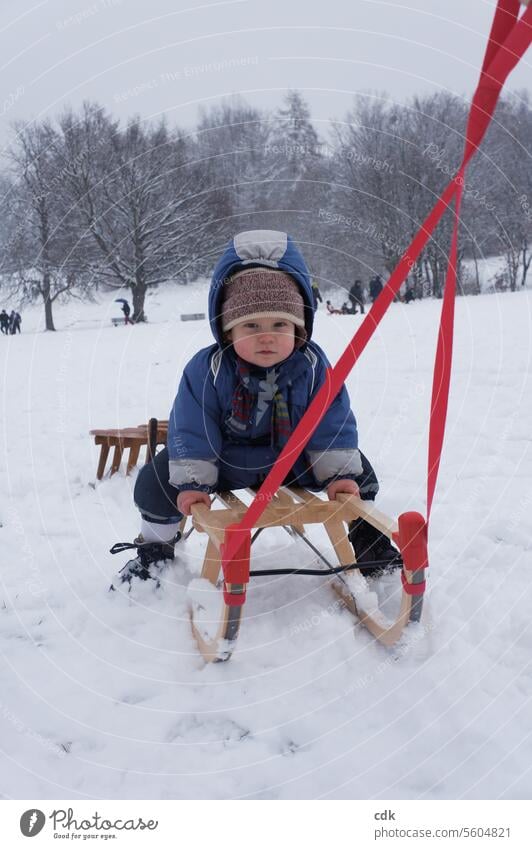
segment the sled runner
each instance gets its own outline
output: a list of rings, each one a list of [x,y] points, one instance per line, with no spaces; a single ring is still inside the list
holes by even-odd
[[[231,527],[241,520],[248,506],[232,492],[220,493],[216,497],[222,503],[223,509],[210,509],[205,504],[192,506],[193,527],[209,536],[201,577],[210,583],[219,603],[212,605],[212,595],[204,582],[200,590],[193,590],[191,608],[192,631],[202,655],[207,662],[227,661],[233,652],[237,639],[250,575],[283,574],[333,574],[332,588],[361,623],[386,647],[396,643],[408,622],[419,621],[425,587],[424,571],[427,566],[426,526],[423,517],[417,513],[403,513],[397,523],[375,508],[373,504],[350,495],[341,495],[334,502],[320,499],[317,495],[301,489],[282,487],[257,522],[254,539],[264,528],[279,526],[300,537],[313,547],[304,534],[305,525],[322,523],[334,549],[340,566],[321,570],[291,569],[249,571],[249,548],[243,551],[243,556],[232,564],[233,569],[230,574],[223,574],[219,582],[226,529],[230,533]],[[347,534],[347,523],[361,517],[399,545],[405,566],[401,571],[402,594],[400,609],[396,619],[388,622],[379,610],[364,610],[364,593],[359,594],[352,588],[349,576],[356,575],[359,588],[365,586],[363,571],[357,567],[354,551]],[[218,611],[217,619],[202,617],[207,608]],[[211,595],[211,599],[204,603],[202,597]]]

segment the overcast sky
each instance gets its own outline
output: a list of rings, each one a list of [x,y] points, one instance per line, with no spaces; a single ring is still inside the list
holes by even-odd
[[[475,85],[496,0],[407,0],[403,3],[378,0],[233,0],[205,3],[199,0],[0,0],[0,147],[7,143],[11,121],[56,115],[67,104],[77,106],[85,99],[95,99],[123,119],[136,112],[144,116],[168,115],[170,122],[192,127],[199,106],[238,92],[260,107],[275,107],[288,87],[302,90],[310,103],[315,121],[324,133],[330,120],[344,115],[357,91],[384,90],[400,101],[413,93],[445,89],[469,97]],[[532,87],[530,52],[510,79],[510,88]]]

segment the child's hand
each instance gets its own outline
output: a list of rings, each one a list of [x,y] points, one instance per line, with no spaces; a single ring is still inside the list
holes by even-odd
[[[179,511],[185,515],[191,515],[191,508],[193,504],[202,503],[210,508],[211,500],[208,493],[202,491],[190,490],[184,490],[179,493],[177,500],[177,507]]]
[[[358,485],[354,481],[347,479],[342,479],[331,482],[327,489],[327,495],[330,500],[335,500],[337,494],[344,493],[357,496],[360,496]]]

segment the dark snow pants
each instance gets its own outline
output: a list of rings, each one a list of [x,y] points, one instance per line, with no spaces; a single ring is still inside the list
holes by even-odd
[[[177,509],[176,504],[178,490],[169,483],[168,452],[166,448],[155,455],[154,460],[140,469],[134,489],[134,501],[144,519],[150,522],[164,524],[172,524],[181,519],[182,515]],[[379,489],[379,485],[374,470],[365,455],[361,452],[363,472],[356,480],[360,490],[361,498],[365,500],[374,500]],[[230,482],[223,481],[220,486],[221,490],[232,489]]]

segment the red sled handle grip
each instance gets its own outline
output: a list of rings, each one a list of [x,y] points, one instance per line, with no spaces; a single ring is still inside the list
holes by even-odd
[[[224,579],[224,599],[226,604],[230,606],[240,606],[244,604],[246,597],[246,586],[249,581],[251,537],[250,531],[242,528],[237,524],[227,526],[225,531],[224,542],[220,545],[221,562]]]
[[[398,533],[394,535],[394,540],[399,546],[403,560],[405,570],[411,572],[419,571],[428,567],[427,523],[422,515],[417,512],[412,511],[401,514],[398,518]]]

